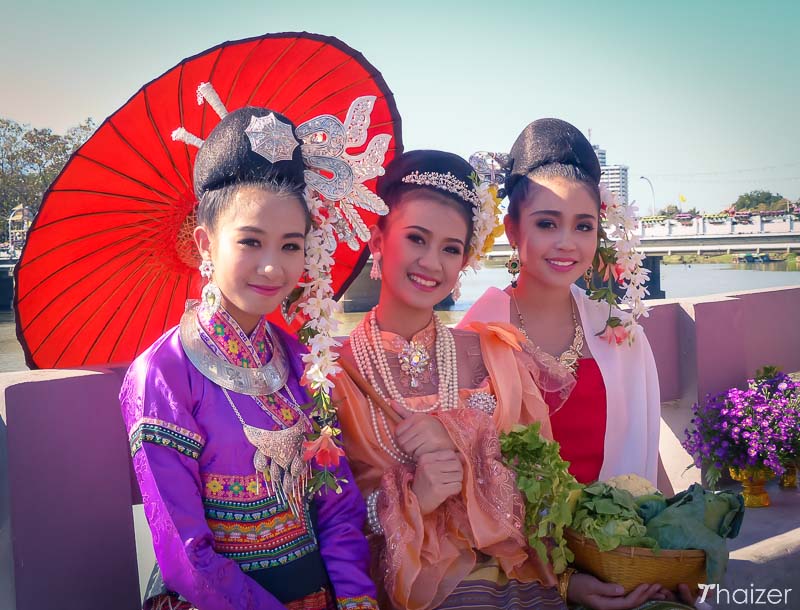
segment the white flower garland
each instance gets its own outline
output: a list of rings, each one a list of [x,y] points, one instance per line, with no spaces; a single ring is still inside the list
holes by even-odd
[[[648,309],[643,299],[649,292],[645,286],[649,278],[649,270],[642,266],[645,256],[638,248],[642,244],[636,233],[639,227],[639,221],[637,215],[638,208],[632,204],[626,205],[619,203],[615,195],[605,185],[600,184],[601,201],[604,205],[606,232],[609,239],[613,240],[617,269],[618,281],[625,289],[625,294],[619,302],[628,309],[624,313],[623,324],[628,334],[628,342],[632,343],[639,329],[638,318],[648,316]]]
[[[333,316],[339,311],[339,305],[333,298],[333,290],[330,270],[334,262],[333,256],[337,244],[329,214],[323,212],[327,206],[314,193],[311,189],[307,188],[304,194],[311,215],[313,226],[307,237],[305,270],[307,279],[299,284],[303,287],[303,293],[297,306],[303,313],[306,320],[304,326],[310,334],[307,343],[310,352],[302,357],[306,365],[306,378],[312,391],[329,392],[333,386],[331,378],[342,370],[336,363],[338,356],[332,349],[341,345],[334,337],[339,323]]]

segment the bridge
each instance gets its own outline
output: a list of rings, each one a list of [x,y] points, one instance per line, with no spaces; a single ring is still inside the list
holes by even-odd
[[[741,235],[709,235],[654,237],[643,237],[641,250],[649,257],[688,253],[697,254],[730,254],[738,252],[743,252],[760,254],[766,252],[800,252],[800,232],[793,233]]]
[[[719,221],[710,221],[705,218],[694,218],[687,221],[664,219],[658,222],[642,222],[638,235],[642,243],[641,250],[649,257],[661,257],[674,254],[689,253],[697,254],[789,252],[800,252],[800,222],[792,216],[781,218],[755,216],[747,222],[730,218]],[[496,242],[489,258],[505,258],[512,252],[507,239],[504,234]]]
[[[731,218],[694,218],[685,220],[665,219],[659,222],[649,222],[645,219],[641,224],[640,231],[643,252],[649,256],[661,256],[679,253],[710,254],[745,252],[800,252],[800,223],[792,214],[781,217],[754,215],[744,220]]]

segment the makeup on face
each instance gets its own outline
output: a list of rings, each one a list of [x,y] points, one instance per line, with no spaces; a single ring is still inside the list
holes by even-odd
[[[218,218],[215,229],[208,234],[210,257],[214,265],[214,280],[222,294],[222,305],[244,329],[254,327],[259,318],[274,311],[295,286],[304,269],[305,217],[300,201],[295,197],[275,194],[259,187],[246,187],[234,194],[234,201]]]

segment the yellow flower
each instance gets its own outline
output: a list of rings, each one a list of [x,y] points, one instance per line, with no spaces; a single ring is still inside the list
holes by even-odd
[[[246,487],[247,491],[256,494],[259,489],[259,485],[257,479],[252,479],[254,480],[249,481]]]
[[[230,354],[236,356],[239,352],[239,342],[234,339],[230,339],[227,344],[227,348]]]
[[[504,233],[504,225],[500,221],[501,209],[500,211],[501,201],[498,197],[498,186],[494,184],[488,185],[488,191],[492,198],[494,203],[494,217],[495,217],[493,230],[487,235],[481,255],[481,257],[488,255],[492,250],[496,239]]]
[[[293,418],[293,414],[292,410],[287,407],[282,407],[281,410],[281,415],[285,421],[291,421]]]

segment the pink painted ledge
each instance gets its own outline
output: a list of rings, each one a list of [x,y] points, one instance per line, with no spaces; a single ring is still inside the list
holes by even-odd
[[[139,573],[147,574],[148,566],[138,567],[132,506],[141,502],[131,469],[129,450],[117,398],[125,367],[86,370],[32,371],[0,374],[0,607],[4,610],[40,610],[47,607],[62,610],[134,610],[140,606]],[[701,397],[744,382],[759,367],[769,363],[790,371],[800,371],[800,286],[690,299],[656,301],[644,325],[653,349],[662,385],[662,455],[675,488],[685,488],[687,457],[679,442],[691,404]]]

